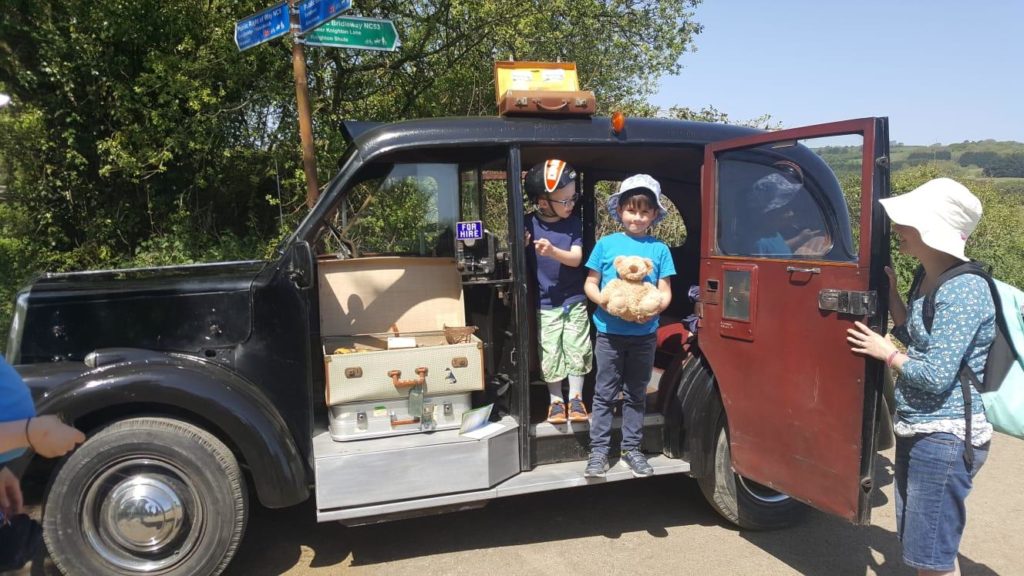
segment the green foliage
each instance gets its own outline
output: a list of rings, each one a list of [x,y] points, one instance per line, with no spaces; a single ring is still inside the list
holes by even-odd
[[[290,39],[279,40],[239,53],[232,39],[235,21],[268,6],[258,0],[64,0],[0,0],[0,89],[14,100],[0,115],[0,185],[7,186],[2,236],[0,320],[4,320],[14,289],[36,271],[144,266],[265,256],[305,212],[305,178],[301,167]],[[306,47],[308,81],[321,182],[329,179],[346,147],[340,124],[349,119],[391,121],[415,117],[494,114],[493,60],[497,59],[576,61],[582,86],[597,93],[602,110],[640,108],[664,74],[679,72],[678,59],[701,30],[690,12],[699,0],[619,2],[603,0],[532,0],[511,6],[494,0],[368,0],[357,5],[358,15],[393,19],[403,42],[400,52],[386,53]]]
[[[1019,287],[1024,286],[1024,216],[1024,196],[1001,190],[990,181],[964,179],[963,183],[982,201],[984,212],[978,228],[972,235],[967,244],[967,256],[992,265],[994,275],[1001,280]],[[947,176],[934,166],[923,166],[894,173],[891,182],[893,196],[908,192],[932,178]],[[894,234],[891,243],[891,251],[902,294],[908,291],[917,262],[912,258],[899,253],[897,241]]]
[[[343,228],[345,238],[353,242],[357,253],[406,254],[432,255],[442,233],[453,225],[449,222],[441,222],[436,205],[438,190],[437,182],[432,178],[419,178],[408,177],[400,179],[388,179],[360,184],[351,193],[346,204],[345,221],[349,223]]]

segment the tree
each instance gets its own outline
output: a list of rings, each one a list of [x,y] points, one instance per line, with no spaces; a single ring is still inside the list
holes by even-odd
[[[15,105],[0,113],[0,163],[7,190],[0,230],[0,270],[5,282],[0,319],[6,319],[13,289],[35,271],[164,264],[261,256],[305,211],[291,63],[291,39],[282,39],[239,53],[233,41],[234,22],[267,6],[263,0],[36,0],[0,0],[0,91],[13,95]],[[582,86],[597,93],[601,110],[640,108],[664,74],[679,72],[678,60],[701,30],[690,11],[700,0],[528,0],[514,6],[495,0],[368,0],[357,3],[358,15],[393,19],[403,44],[397,53],[382,53],[306,47],[320,181],[327,181],[346,147],[340,123],[350,119],[391,121],[413,117],[494,114],[493,60],[497,59],[576,61]]]

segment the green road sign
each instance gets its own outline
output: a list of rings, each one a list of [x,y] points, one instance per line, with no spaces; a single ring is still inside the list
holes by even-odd
[[[306,36],[305,43],[309,45],[369,50],[394,51],[400,44],[395,26],[392,21],[379,19],[352,17],[338,17],[324,24]]]

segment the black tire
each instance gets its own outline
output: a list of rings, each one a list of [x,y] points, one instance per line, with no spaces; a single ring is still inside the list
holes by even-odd
[[[797,523],[807,514],[808,507],[802,503],[773,489],[743,478],[733,471],[726,419],[723,415],[718,421],[710,446],[708,473],[697,478],[703,494],[715,510],[726,519],[741,528],[755,530],[768,530],[784,528]]]
[[[173,419],[152,417],[123,420],[102,429],[68,457],[53,477],[48,488],[43,517],[43,531],[49,553],[61,573],[71,576],[159,574],[163,576],[199,576],[220,574],[232,558],[244,533],[248,509],[248,497],[237,461],[228,448],[213,435],[190,424]]]

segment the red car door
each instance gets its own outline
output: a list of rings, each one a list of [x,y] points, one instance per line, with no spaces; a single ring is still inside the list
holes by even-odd
[[[850,353],[845,332],[857,319],[877,326],[887,314],[875,291],[883,278],[882,267],[888,262],[888,245],[877,200],[888,195],[888,135],[886,118],[869,118],[774,132],[707,145],[702,177],[703,222],[700,277],[702,310],[699,344],[715,375],[726,413],[734,472],[827,512],[861,523],[868,522],[875,415],[880,405],[882,366]]]

